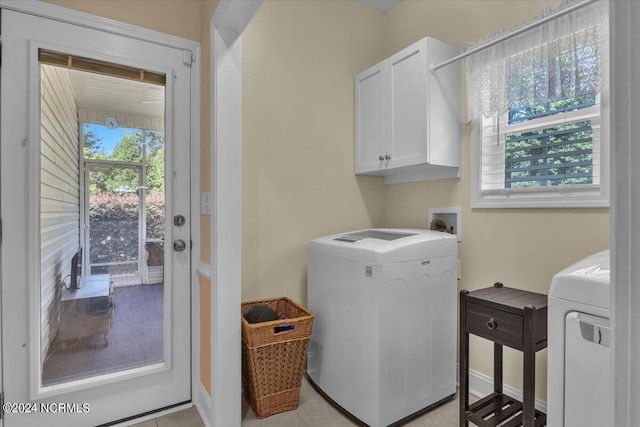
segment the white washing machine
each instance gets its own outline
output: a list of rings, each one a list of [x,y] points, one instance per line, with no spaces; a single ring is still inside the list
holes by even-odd
[[[552,281],[548,301],[548,362],[547,419],[549,427],[601,427],[611,425],[610,374],[610,251],[606,250],[585,258],[555,275]]]
[[[309,346],[307,371],[310,379],[324,394],[355,417],[372,427],[388,426],[455,397],[456,347],[457,242],[455,235],[419,229],[370,229],[324,237],[310,242],[308,272],[308,306],[316,315]]]

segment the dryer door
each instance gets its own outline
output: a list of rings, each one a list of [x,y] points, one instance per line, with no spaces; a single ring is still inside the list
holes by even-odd
[[[610,419],[610,346],[610,336],[609,319],[571,311],[566,317],[565,388],[565,427],[592,427],[609,425]]]

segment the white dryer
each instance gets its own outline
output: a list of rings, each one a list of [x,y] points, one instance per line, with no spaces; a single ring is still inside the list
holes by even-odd
[[[610,375],[610,251],[606,250],[585,258],[555,275],[552,281],[548,301],[548,356],[547,417],[548,425],[554,427],[601,427],[611,425]]]
[[[369,229],[324,237],[310,242],[308,272],[308,306],[316,315],[309,346],[307,372],[312,383],[337,404],[354,416],[372,427],[387,426],[420,413],[455,396],[456,344],[457,238],[450,234],[418,229]]]

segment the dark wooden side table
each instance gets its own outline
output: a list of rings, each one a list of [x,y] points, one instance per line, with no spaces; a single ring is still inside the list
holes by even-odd
[[[460,298],[460,427],[466,427],[471,423],[484,427],[536,427],[546,425],[546,415],[535,409],[535,353],[547,347],[547,296],[540,294],[506,287],[497,282],[493,287],[472,291],[461,290]],[[494,342],[494,392],[469,406],[469,334],[473,334]],[[523,351],[523,401],[521,402],[503,393],[503,345]]]

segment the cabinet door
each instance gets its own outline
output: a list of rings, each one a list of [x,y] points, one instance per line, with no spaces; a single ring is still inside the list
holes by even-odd
[[[389,105],[390,125],[388,147],[388,154],[390,158],[386,168],[393,168],[418,164],[428,162],[428,144],[427,83],[428,74],[427,51],[427,40],[423,39],[404,49],[391,57],[386,61],[389,65],[390,93]]]
[[[386,122],[384,91],[385,70],[383,62],[354,77],[355,93],[355,142],[355,167],[356,173],[365,173],[379,170],[384,167],[386,150],[387,129]]]

